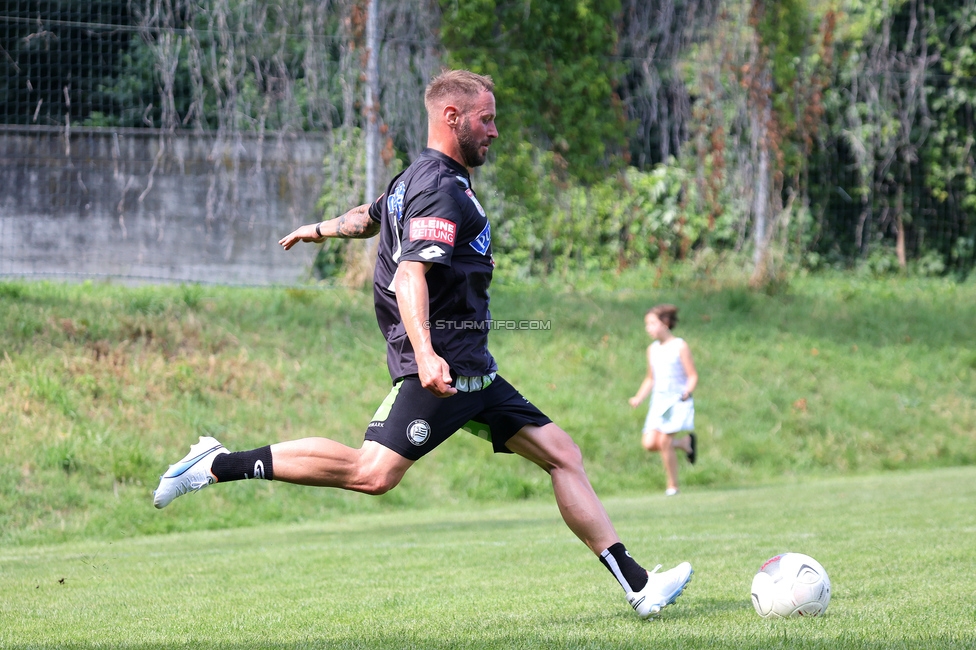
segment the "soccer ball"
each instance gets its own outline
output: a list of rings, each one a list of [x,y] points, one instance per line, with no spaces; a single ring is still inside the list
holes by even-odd
[[[831,586],[829,578],[823,566],[811,557],[798,553],[784,553],[767,560],[753,579],[751,591],[752,602],[757,613],[764,618],[785,618],[795,616],[818,616],[825,612],[829,603],[831,594]]]

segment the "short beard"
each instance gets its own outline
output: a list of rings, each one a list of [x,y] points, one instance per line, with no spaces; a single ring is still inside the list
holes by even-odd
[[[470,124],[467,119],[462,119],[457,131],[457,139],[463,161],[466,167],[471,168],[477,167],[483,165],[486,161],[487,156],[480,152],[481,143],[474,140],[471,129]]]

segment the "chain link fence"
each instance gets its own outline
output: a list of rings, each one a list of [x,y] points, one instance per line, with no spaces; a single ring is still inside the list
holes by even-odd
[[[312,260],[308,251],[281,253],[274,242],[296,226],[363,201],[361,131],[364,16],[361,3],[342,0],[264,2],[259,0],[192,2],[185,0],[7,0],[0,25],[0,274],[258,283],[296,281],[309,276]],[[809,267],[866,264],[878,272],[897,271],[904,261],[925,274],[967,273],[976,265],[971,144],[975,125],[970,103],[960,102],[944,149],[956,158],[932,161],[903,151],[865,156],[863,146],[875,125],[865,120],[863,131],[823,136],[819,162],[804,182],[810,204],[793,203],[781,245],[801,250]],[[381,57],[383,154],[388,173],[398,156],[412,158],[426,143],[422,88],[444,60],[436,30],[436,9],[429,0],[381,3],[384,37]],[[976,82],[972,77],[942,78],[934,68],[929,74],[935,88],[952,85],[952,96],[974,97]],[[729,238],[744,247],[752,223],[743,209]],[[750,189],[732,186],[733,197],[720,206],[730,214]],[[941,163],[945,187],[933,187],[925,177]],[[919,130],[912,141],[928,145],[935,137]],[[699,144],[692,139],[683,145],[690,151]],[[747,141],[738,154],[748,159]]]

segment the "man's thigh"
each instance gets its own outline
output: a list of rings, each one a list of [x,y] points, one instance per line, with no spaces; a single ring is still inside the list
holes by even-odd
[[[511,451],[532,461],[547,471],[554,467],[563,466],[569,463],[581,462],[580,451],[570,435],[553,422],[542,425],[526,425],[507,441],[507,446]]]
[[[491,385],[484,392],[484,410],[478,414],[478,421],[488,426],[490,440],[496,453],[508,453],[513,451],[508,444],[509,439],[528,426],[541,427],[551,423],[551,419],[516,390],[512,385],[499,375]]]
[[[423,387],[417,377],[407,377],[396,384],[374,415],[365,434],[365,439],[379,444],[412,461],[418,460],[435,448],[473,418],[482,409],[480,396],[476,393],[458,393],[447,398],[439,398]]]

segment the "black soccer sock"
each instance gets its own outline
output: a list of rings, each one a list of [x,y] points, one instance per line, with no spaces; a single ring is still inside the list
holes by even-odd
[[[223,482],[259,478],[269,480],[273,480],[274,475],[273,470],[272,456],[270,446],[265,446],[254,450],[221,454],[215,457],[211,469],[218,482]]]
[[[644,588],[648,580],[647,571],[636,562],[631,556],[622,543],[618,542],[602,552],[599,557],[601,561],[615,577],[626,592],[637,592]]]

